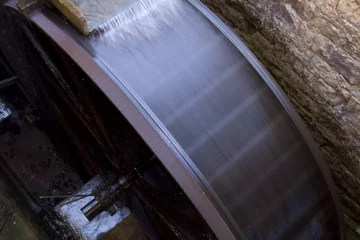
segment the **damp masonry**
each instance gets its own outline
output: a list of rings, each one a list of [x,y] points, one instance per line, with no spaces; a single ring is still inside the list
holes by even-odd
[[[321,148],[330,167],[343,204],[345,213],[353,219],[360,222],[360,0],[203,0],[218,16],[226,21],[245,41],[250,48],[272,74],[292,101],[312,132],[313,136]]]

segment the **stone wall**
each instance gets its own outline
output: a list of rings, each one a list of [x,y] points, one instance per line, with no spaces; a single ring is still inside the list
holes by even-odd
[[[288,95],[311,130],[315,139],[322,149],[333,173],[333,177],[339,191],[346,214],[360,222],[360,60],[360,0],[211,0],[203,0],[211,9],[228,23],[245,41],[250,48],[272,74]]]

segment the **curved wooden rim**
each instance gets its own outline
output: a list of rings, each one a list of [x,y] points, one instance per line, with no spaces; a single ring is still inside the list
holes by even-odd
[[[219,239],[234,239],[238,238],[245,239],[244,235],[232,226],[231,222],[206,187],[194,170],[184,159],[176,147],[169,143],[169,137],[159,127],[148,114],[134,97],[128,92],[124,86],[114,81],[115,77],[107,67],[89,52],[85,50],[81,43],[75,40],[63,29],[52,21],[47,15],[45,10],[38,10],[27,17],[75,61],[84,72],[88,75],[125,117],[155,153],[163,164],[189,197]],[[203,4],[197,0],[187,0],[212,22],[237,48],[246,58],[269,86],[286,110],[292,119],[307,143],[317,162],[327,183],[337,210],[340,228],[341,239],[345,239],[344,223],[340,201],[328,167],[324,160],[322,155],[302,120],[292,105],[284,92],[264,67],[246,46],[237,35]],[[14,10],[16,7],[13,0],[7,5]]]

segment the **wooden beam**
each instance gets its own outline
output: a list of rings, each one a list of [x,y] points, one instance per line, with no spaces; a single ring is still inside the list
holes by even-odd
[[[0,81],[0,90],[7,87],[11,86],[15,84],[17,80],[17,76],[14,76],[7,79],[1,80]]]

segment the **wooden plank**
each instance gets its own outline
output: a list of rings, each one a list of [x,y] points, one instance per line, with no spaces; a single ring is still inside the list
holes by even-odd
[[[13,77],[7,79],[1,80],[0,81],[0,89],[1,89],[11,86],[15,84],[17,80],[17,76],[13,76]]]
[[[121,12],[137,0],[86,0],[88,1],[80,0],[49,0],[78,30],[84,34],[88,34],[92,32],[102,25],[117,17]]]

